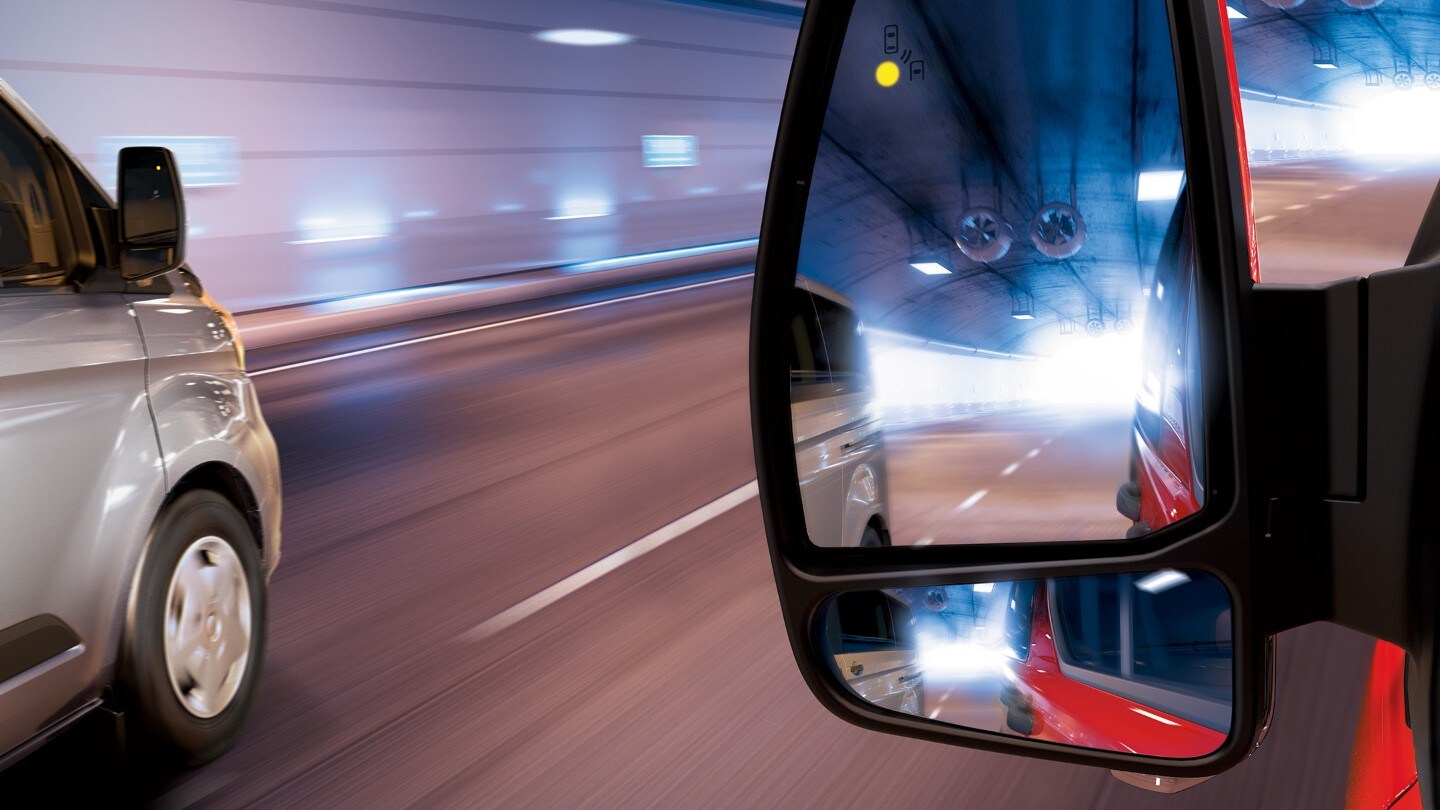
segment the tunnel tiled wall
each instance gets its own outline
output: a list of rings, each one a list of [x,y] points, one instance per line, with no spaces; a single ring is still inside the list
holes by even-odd
[[[29,5],[0,29],[0,75],[24,96],[107,186],[115,136],[222,136],[235,139],[237,183],[191,189],[192,263],[218,295],[240,310],[559,263],[755,236],[797,21],[664,0],[546,0],[542,2],[373,0],[367,4],[318,0],[57,0]],[[641,161],[641,136],[649,134],[691,134],[699,140],[696,166],[646,169]],[[630,34],[633,41],[613,47],[569,47],[541,42],[536,31],[564,27],[598,28]]]

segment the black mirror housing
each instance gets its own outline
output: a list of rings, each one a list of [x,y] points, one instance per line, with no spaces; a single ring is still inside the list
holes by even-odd
[[[121,275],[128,281],[142,280],[164,274],[182,265],[185,259],[186,221],[183,191],[178,168],[172,151],[161,147],[127,147],[119,151],[117,184],[118,194],[118,235]]]

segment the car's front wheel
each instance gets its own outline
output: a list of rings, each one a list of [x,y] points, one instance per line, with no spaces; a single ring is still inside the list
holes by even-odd
[[[226,750],[238,735],[252,704],[263,663],[266,638],[266,584],[257,542],[243,515],[226,499],[209,491],[190,491],[173,500],[158,519],[138,580],[126,635],[117,690],[124,706],[127,754],[152,762],[188,766],[208,762]]]

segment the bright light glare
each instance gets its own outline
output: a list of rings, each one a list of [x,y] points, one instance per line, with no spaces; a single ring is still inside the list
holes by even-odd
[[[927,262],[912,262],[911,266],[915,269],[927,275],[935,275],[952,274],[951,270],[941,263],[925,261]]]
[[[1039,364],[1035,362],[983,358],[908,347],[895,347],[878,335],[871,342],[872,370],[876,381],[877,403],[884,411],[1004,401],[1026,400],[1033,375]],[[913,413],[907,420],[917,418]]]
[[[1347,114],[1350,136],[1349,141],[1358,153],[1374,155],[1440,155],[1440,139],[1434,136],[1440,129],[1440,94],[1393,91],[1367,102]]]
[[[1036,364],[1032,394],[1036,401],[1060,404],[1134,404],[1140,376],[1143,325],[1137,324],[1124,334],[1107,333],[1099,337],[1077,336],[1062,343],[1055,352]]]
[[[597,197],[571,197],[564,200],[553,215],[545,218],[553,221],[592,218],[609,216],[614,214],[616,210],[615,204],[607,199]]]
[[[953,678],[980,678],[997,676],[1005,670],[1005,659],[998,651],[971,641],[926,644],[922,638],[918,657],[926,676],[947,676]]]
[[[1240,20],[1247,19],[1247,16],[1238,10],[1231,6],[1227,6],[1227,15],[1228,19],[1236,19]]]
[[[378,239],[390,236],[394,230],[393,219],[380,209],[358,206],[339,215],[304,216],[297,223],[300,238],[287,242],[293,245],[305,245]]]
[[[624,33],[593,29],[580,29],[554,29],[542,31],[535,34],[536,39],[550,43],[577,46],[604,46],[624,44],[632,41],[633,37]]]
[[[1179,723],[1143,709],[1136,707],[1131,707],[1131,710],[1146,717],[1170,726],[1178,727]]]
[[[1137,196],[1138,201],[1172,201],[1176,199],[1184,179],[1184,172],[1177,170],[1149,171],[1139,173]]]
[[[288,244],[297,245],[306,245],[339,242],[365,240],[382,238],[387,234],[375,233],[368,233],[366,234],[357,234],[340,236],[324,237],[289,241]]]
[[[1139,579],[1135,583],[1136,588],[1151,594],[1158,594],[1187,583],[1192,579],[1182,572],[1172,569],[1163,569]]]

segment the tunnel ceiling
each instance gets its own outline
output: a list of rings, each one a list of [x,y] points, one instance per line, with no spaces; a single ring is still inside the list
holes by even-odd
[[[1164,6],[1157,2],[1054,3],[1030,0],[1016,2],[884,3],[860,1],[842,54],[814,175],[799,270],[852,297],[867,323],[917,336],[1005,352],[1036,352],[1070,320],[1083,332],[1085,320],[1098,315],[1110,330],[1117,319],[1136,317],[1174,202],[1141,203],[1136,200],[1136,178],[1142,170],[1181,168],[1176,100]],[[1059,260],[1042,255],[1029,241],[1030,221],[1042,203],[1073,201],[1089,231],[1085,246],[1072,258]],[[1007,256],[986,264],[964,257],[954,244],[963,214],[975,205],[996,208],[1013,229],[1014,241]],[[902,48],[925,63],[925,76],[883,89],[874,79],[885,25],[898,25]],[[913,260],[932,256],[954,269],[953,276],[925,276],[909,266]],[[1015,304],[1032,308],[1033,321],[1012,318]],[[985,29],[965,24],[983,9]]]
[[[1430,0],[1385,0],[1373,9],[1358,10],[1339,0],[1306,0],[1291,10],[1276,9],[1261,0],[1230,0],[1230,5],[1246,15],[1248,19],[1231,21],[1238,73],[1243,87],[1310,101],[1356,105],[1376,93],[1397,88],[1393,77],[1397,71],[1412,73],[1416,92],[1422,92],[1426,70],[1436,72],[1440,82],[1440,6]],[[1333,45],[1336,69],[1316,68],[1316,56],[1329,55]],[[1366,86],[1367,70],[1374,85]]]

